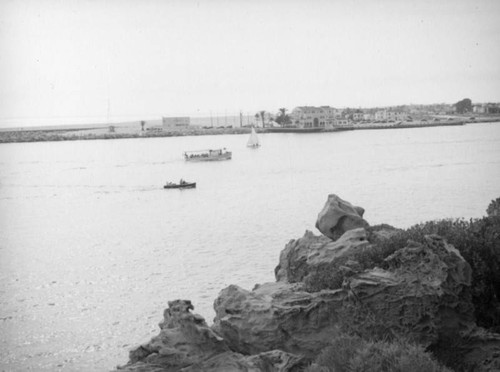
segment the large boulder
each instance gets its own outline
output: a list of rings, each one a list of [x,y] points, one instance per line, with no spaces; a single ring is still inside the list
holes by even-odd
[[[247,291],[237,286],[232,285],[221,291],[214,304],[216,315],[213,327],[215,331],[223,336],[232,350],[245,354],[255,354],[275,349],[279,349],[291,353],[312,357],[328,344],[330,339],[337,329],[337,318],[336,313],[341,309],[343,301],[346,295],[342,290],[311,293],[304,291],[301,284],[279,283],[268,283],[258,286],[252,291]]]
[[[308,272],[307,259],[312,248],[316,246],[322,247],[331,242],[331,239],[324,236],[317,236],[307,229],[303,237],[296,240],[291,240],[280,253],[279,262],[278,266],[275,269],[275,276],[277,281],[286,281],[291,283],[300,282]]]
[[[363,219],[364,209],[343,200],[335,194],[330,194],[325,205],[318,215],[316,223],[316,228],[324,235],[333,240],[337,239],[349,230],[361,227],[367,227],[370,225]]]

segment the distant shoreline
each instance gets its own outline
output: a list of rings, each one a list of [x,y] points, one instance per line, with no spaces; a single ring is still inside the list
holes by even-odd
[[[216,127],[212,128],[202,127],[191,127],[167,131],[163,130],[159,131],[147,130],[143,131],[139,129],[135,128],[122,129],[122,131],[110,132],[108,127],[71,129],[67,129],[29,130],[25,129],[21,130],[17,129],[12,131],[6,130],[0,131],[0,143],[36,142],[53,141],[98,140],[102,140],[132,138],[150,138],[207,135],[240,134],[249,134],[252,128],[248,127]],[[326,129],[321,132],[332,132],[354,130],[400,129],[405,128],[415,128],[449,126],[454,126],[477,123],[500,122],[500,116],[496,117],[478,117],[474,119],[457,117],[449,120],[431,121],[421,121],[390,123],[368,123],[354,124],[349,126]],[[267,128],[256,128],[258,133],[271,133]]]

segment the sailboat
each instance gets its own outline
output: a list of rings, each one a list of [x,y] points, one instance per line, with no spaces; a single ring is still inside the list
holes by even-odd
[[[254,127],[252,127],[252,131],[251,132],[250,137],[247,143],[247,146],[253,148],[257,148],[260,146],[260,142]]]

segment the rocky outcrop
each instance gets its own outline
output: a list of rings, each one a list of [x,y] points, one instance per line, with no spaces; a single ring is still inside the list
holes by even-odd
[[[335,194],[330,194],[325,205],[318,215],[316,223],[316,228],[324,235],[333,240],[338,239],[344,233],[349,230],[361,227],[368,227],[368,223],[363,219],[364,209],[360,207],[355,206],[348,202],[343,200]]]
[[[224,339],[219,336],[209,327],[201,316],[189,312],[194,309],[190,301],[186,300],[177,300],[168,303],[169,307],[164,311],[164,319],[159,325],[161,330],[158,336],[152,338],[149,342],[130,351],[128,364],[117,369],[121,371],[160,372],[169,372],[178,371],[189,372],[250,371],[291,372],[298,371],[304,362],[304,358],[278,350],[270,350],[264,353],[249,356],[231,351]]]
[[[328,343],[330,338],[336,331],[338,327],[338,319],[336,315],[341,309],[346,293],[341,290],[310,293],[304,291],[302,284],[279,283],[268,283],[258,286],[252,292],[233,285],[221,291],[214,305],[216,316],[214,323],[214,330],[226,340],[231,349],[244,354],[254,354],[276,349],[298,354],[311,358]]]
[[[362,228],[347,231],[339,240],[333,242],[326,237],[316,236],[307,230],[303,238],[290,241],[280,255],[279,265],[275,268],[275,276],[278,281],[287,281],[291,283],[304,282],[306,291],[314,292],[324,289],[335,289],[341,287],[343,278],[347,271],[355,272],[361,270],[356,258],[373,248],[369,242],[366,230]]]
[[[155,366],[163,366],[172,370],[180,369],[193,364],[199,363],[211,355],[220,354],[229,351],[229,349],[221,337],[215,334],[208,326],[203,318],[197,314],[193,314],[189,311],[194,308],[189,300],[177,300],[168,303],[169,307],[164,311],[164,320],[160,324],[160,334],[152,339],[147,343],[138,347],[130,352],[129,357],[129,364],[141,362]]]
[[[280,255],[279,264],[275,270],[276,282],[258,285],[251,291],[232,285],[222,290],[214,303],[216,314],[213,327],[208,327],[203,318],[190,312],[194,308],[189,301],[181,300],[170,302],[160,326],[160,334],[147,343],[131,351],[129,364],[121,368],[128,371],[300,371],[308,363],[341,332],[348,331],[363,336],[387,339],[402,336],[410,338],[445,361],[456,358],[456,352],[464,362],[475,366],[477,371],[493,371],[500,367],[500,335],[487,333],[476,327],[470,293],[471,269],[458,250],[437,235],[427,235],[423,243],[408,242],[404,247],[395,247],[390,254],[379,249],[378,244],[397,234],[397,230],[389,226],[366,229],[367,223],[362,218],[363,210],[331,194],[318,219],[318,225],[324,236],[317,236],[307,230],[302,238],[290,241]]]
[[[390,335],[407,335],[426,347],[436,342],[442,337],[455,337],[474,328],[473,308],[470,299],[469,289],[471,277],[470,267],[457,250],[438,237],[432,235],[424,245],[412,244],[398,251],[386,259],[387,269],[375,268],[357,273],[355,269],[357,262],[348,258],[370,248],[364,229],[355,229],[348,232],[336,242],[321,244],[308,233],[303,241],[289,244],[289,252],[295,247],[301,253],[293,256],[301,262],[285,261],[288,267],[299,267],[297,271],[290,270],[289,278],[307,280],[311,275],[316,280],[327,284],[333,273],[340,272],[341,288],[333,290],[320,289],[311,294],[307,283],[288,283],[284,281],[262,285],[249,292],[235,286],[231,286],[222,291],[215,303],[216,315],[214,328],[228,343],[231,349],[243,353],[261,352],[275,348],[312,357],[329,342],[329,338],[342,328],[371,335],[379,334],[381,328]],[[350,269],[337,264],[343,257],[352,263]]]

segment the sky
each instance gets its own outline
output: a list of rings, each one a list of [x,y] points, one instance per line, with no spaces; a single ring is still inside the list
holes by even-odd
[[[286,0],[171,0],[0,0],[0,126],[71,124],[159,118],[163,116],[195,116],[251,114],[264,110],[274,113],[282,107],[292,110],[295,106],[378,107],[408,104],[453,103],[468,97],[474,102],[500,102],[500,0],[424,0],[416,1],[394,0]]]

